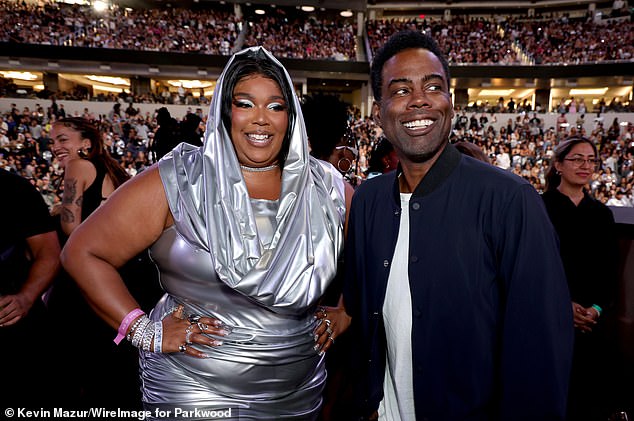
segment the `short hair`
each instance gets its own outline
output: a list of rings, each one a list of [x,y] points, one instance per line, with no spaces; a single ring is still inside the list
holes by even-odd
[[[223,123],[228,133],[231,133],[231,119],[233,96],[233,92],[239,81],[248,76],[260,75],[264,77],[272,80],[278,84],[282,92],[283,97],[286,103],[288,112],[288,125],[287,132],[284,139],[278,160],[282,168],[290,147],[290,141],[293,130],[293,125],[297,112],[295,105],[292,88],[289,84],[283,68],[268,57],[262,48],[256,49],[255,48],[240,54],[235,55],[229,66],[225,71],[226,78],[224,90],[221,94],[221,113]]]
[[[433,38],[420,32],[412,30],[406,30],[398,32],[391,36],[381,48],[377,52],[372,62],[371,69],[371,81],[374,98],[378,101],[381,101],[382,75],[384,63],[397,54],[408,49],[425,49],[437,56],[443,67],[445,73],[447,86],[449,85],[450,77],[449,65],[440,48]]]

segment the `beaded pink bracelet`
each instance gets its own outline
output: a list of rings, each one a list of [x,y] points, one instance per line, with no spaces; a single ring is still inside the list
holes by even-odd
[[[145,314],[144,311],[139,308],[136,308],[131,311],[125,316],[120,325],[118,329],[118,334],[113,341],[118,345],[122,340],[124,338],[131,323],[134,320],[139,316]]]

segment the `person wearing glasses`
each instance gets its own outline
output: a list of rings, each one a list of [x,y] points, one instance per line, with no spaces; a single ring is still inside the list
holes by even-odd
[[[609,395],[609,381],[605,375],[608,346],[603,321],[613,302],[618,270],[618,252],[614,218],[609,208],[591,196],[586,187],[600,164],[596,147],[592,141],[584,137],[570,137],[559,144],[555,149],[554,157],[546,176],[546,190],[542,195],[547,211],[560,239],[560,251],[571,295],[576,335],[568,407],[568,419],[607,419],[606,399]]]

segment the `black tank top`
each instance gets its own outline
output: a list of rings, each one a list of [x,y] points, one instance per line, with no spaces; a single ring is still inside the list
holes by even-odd
[[[95,211],[106,198],[101,196],[103,184],[106,174],[105,166],[100,162],[94,162],[96,170],[96,177],[92,184],[84,191],[81,217],[81,221],[84,221],[91,213]]]

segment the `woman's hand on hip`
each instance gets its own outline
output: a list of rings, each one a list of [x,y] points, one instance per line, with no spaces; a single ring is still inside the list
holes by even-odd
[[[201,358],[208,358],[211,356],[195,348],[191,345],[202,345],[212,347],[216,347],[222,345],[222,340],[211,337],[208,335],[218,336],[222,337],[227,335],[229,332],[221,321],[215,318],[192,314],[190,315],[185,314],[183,306],[179,305],[176,310],[167,316],[162,320],[163,324],[162,352],[167,353],[181,352],[194,357]]]

